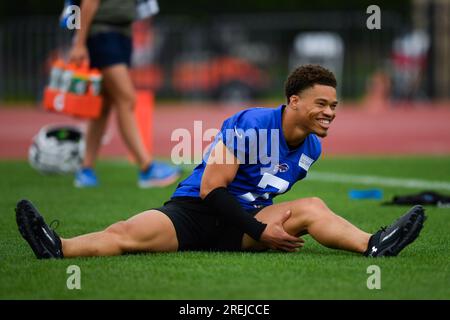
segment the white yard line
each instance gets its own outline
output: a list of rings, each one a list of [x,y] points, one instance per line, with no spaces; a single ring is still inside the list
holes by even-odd
[[[367,185],[374,185],[392,187],[397,187],[417,189],[430,189],[432,190],[437,189],[450,191],[450,182],[418,179],[412,179],[377,176],[332,173],[328,172],[310,172],[307,177],[308,180],[332,182],[345,183],[353,183]]]

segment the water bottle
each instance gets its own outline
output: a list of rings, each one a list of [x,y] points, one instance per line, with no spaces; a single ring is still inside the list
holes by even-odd
[[[63,72],[64,68],[64,63],[65,62],[58,58],[52,66],[50,74],[50,78],[48,87],[54,90],[58,90]]]
[[[87,87],[89,78],[88,70],[84,68],[80,68],[82,69],[78,69],[74,70],[69,88],[69,92],[73,93],[77,95],[85,95],[87,91]]]
[[[73,76],[75,68],[76,67],[72,64],[68,64],[65,68],[62,73],[61,80],[59,88],[61,92],[68,92],[71,86]]]
[[[89,75],[90,85],[89,93],[94,96],[99,96],[101,91],[102,76],[99,70],[97,69],[92,69]]]

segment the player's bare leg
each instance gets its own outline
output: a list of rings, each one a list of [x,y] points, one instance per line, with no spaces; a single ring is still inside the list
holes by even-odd
[[[93,168],[96,160],[101,143],[102,138],[108,121],[111,109],[110,101],[104,93],[104,102],[102,112],[99,118],[94,119],[89,121],[86,134],[86,144],[85,155],[83,159],[83,167],[88,168]]]
[[[135,252],[170,252],[177,251],[178,247],[178,242],[175,229],[170,219],[164,214],[156,210],[149,210],[136,215],[125,221],[115,223],[102,231],[79,236],[69,239],[61,239],[62,243],[62,250],[65,257],[96,256],[112,256]]]
[[[122,136],[128,148],[138,162],[141,170],[146,169],[151,162],[151,158],[145,149],[144,145],[139,135],[138,128],[134,114],[135,100],[135,92],[132,81],[129,74],[127,66],[124,64],[118,64],[106,68],[102,70],[104,88],[111,100],[111,104],[115,109],[117,113],[117,119],[119,128]]]
[[[365,232],[359,229],[343,218],[333,213],[321,199],[314,197],[301,199],[269,206],[260,211],[255,217],[260,221],[266,223],[278,218],[280,214],[284,214],[290,210],[292,215],[284,224],[284,229],[292,235],[310,234],[313,238],[323,245],[328,247],[333,248],[362,253],[366,251],[371,234]],[[244,235],[242,244],[243,250],[257,250],[266,249],[264,245],[254,240],[247,235]]]

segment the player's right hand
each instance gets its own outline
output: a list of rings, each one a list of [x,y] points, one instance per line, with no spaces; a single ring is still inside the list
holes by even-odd
[[[69,53],[69,62],[74,64],[79,67],[83,65],[89,65],[89,56],[87,47],[83,44],[74,44]]]
[[[304,245],[304,240],[301,238],[293,236],[287,233],[284,229],[283,224],[288,220],[291,215],[291,211],[289,210],[281,214],[273,221],[268,223],[265,229],[260,238],[261,242],[271,249],[293,252]]]

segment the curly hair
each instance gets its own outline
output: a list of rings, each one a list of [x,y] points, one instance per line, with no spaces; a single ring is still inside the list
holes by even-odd
[[[312,87],[316,84],[324,85],[329,86],[336,88],[337,86],[337,82],[335,77],[333,73],[329,70],[319,65],[315,65],[307,64],[309,65],[304,65],[297,68],[289,75],[285,83],[285,93],[288,104],[290,96],[298,94],[304,90]]]

